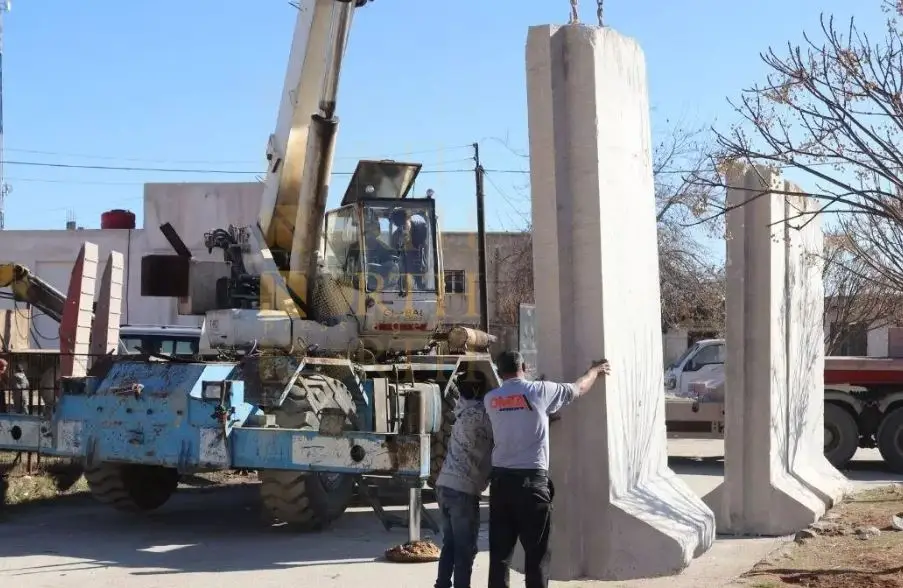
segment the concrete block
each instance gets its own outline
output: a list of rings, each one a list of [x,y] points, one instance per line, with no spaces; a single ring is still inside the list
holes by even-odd
[[[818,259],[822,243],[821,229],[806,199],[785,194],[800,191],[769,168],[736,165],[727,172],[729,211],[727,215],[727,262],[725,448],[725,481],[704,499],[716,513],[720,533],[780,536],[793,533],[816,521],[843,493],[846,481],[823,457],[823,286]]]
[[[90,242],[84,242],[72,271],[67,294],[67,299],[60,325],[60,377],[77,377],[87,375],[90,339],[92,325],[94,297],[99,256],[98,246]]]
[[[121,319],[125,261],[122,253],[112,251],[109,256],[102,275],[90,343],[92,362],[97,358],[108,353],[115,353],[118,348]]]
[[[660,293],[648,99],[644,55],[637,43],[608,28],[571,25],[531,27],[527,44],[527,67],[536,285],[538,370],[550,379],[572,381],[595,360],[605,356],[612,364],[612,375],[562,413],[562,419],[553,424],[551,439],[551,475],[556,486],[552,539],[552,578],[557,580],[592,579],[618,580],[676,574],[713,544],[715,515],[667,466],[663,386]]]

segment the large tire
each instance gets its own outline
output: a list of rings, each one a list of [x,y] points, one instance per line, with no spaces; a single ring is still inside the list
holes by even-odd
[[[877,438],[877,442],[880,453],[890,469],[897,473],[903,473],[903,406],[900,406],[885,414],[878,429]]]
[[[455,381],[450,381],[443,399],[441,428],[439,432],[433,434],[431,442],[430,475],[427,481],[427,485],[434,490],[436,481],[441,471],[447,453],[453,427],[456,418],[454,410],[460,394]]]
[[[824,404],[824,455],[835,468],[841,469],[845,467],[855,454],[859,446],[859,432],[856,420],[848,410],[836,404],[828,402]]]
[[[331,474],[276,470],[264,470],[259,472],[261,499],[265,510],[276,520],[303,531],[316,531],[324,529],[341,516],[353,499],[355,486],[355,476],[343,474]],[[337,406],[336,395],[344,395],[350,399],[350,394],[344,384],[333,378],[316,373],[302,374],[305,386],[293,386],[282,405],[274,411],[277,426],[284,428],[318,430],[319,420],[307,398],[308,394],[314,395],[321,406]]]
[[[155,510],[167,502],[177,488],[180,477],[176,469],[159,466],[132,464],[123,464],[101,463],[100,465],[85,468],[85,476],[93,497],[100,502],[111,506],[118,510],[126,512],[138,512]]]

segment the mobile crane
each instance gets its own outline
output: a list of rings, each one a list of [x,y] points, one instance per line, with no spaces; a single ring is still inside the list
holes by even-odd
[[[389,478],[411,487],[410,538],[419,534],[420,488],[439,473],[454,418],[453,406],[463,386],[494,388],[500,381],[487,351],[492,339],[486,332],[443,324],[443,272],[435,200],[411,196],[420,164],[389,161],[360,161],[338,209],[325,212],[337,128],[336,105],[339,77],[354,14],[371,0],[302,0],[299,9],[276,127],[267,148],[268,171],[257,225],[216,229],[204,235],[208,250],[222,249],[223,261],[196,260],[170,224],[160,227],[176,253],[142,258],[142,296],[178,297],[179,313],[204,317],[201,339],[205,348],[196,360],[147,361],[122,356],[82,378],[65,379],[52,421],[43,425],[38,448],[0,442],[0,447],[84,457],[87,481],[96,499],[123,510],[151,510],[164,504],[177,487],[179,473],[247,468],[260,472],[262,504],[274,519],[307,530],[322,529],[343,513],[356,488],[372,498],[371,484]],[[17,426],[10,416],[0,427]]]

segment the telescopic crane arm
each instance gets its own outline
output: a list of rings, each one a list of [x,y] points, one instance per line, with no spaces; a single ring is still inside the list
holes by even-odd
[[[304,313],[312,292],[332,164],[338,121],[335,115],[338,84],[354,11],[372,0],[302,0],[297,3],[298,13],[275,131],[270,137],[267,153],[268,170],[258,223],[265,244],[270,250],[277,269],[286,277],[286,284]]]
[[[13,263],[0,263],[0,288],[8,288],[12,291],[13,297],[18,302],[30,304],[57,322],[61,322],[66,302],[66,296],[51,285],[31,272],[28,268],[22,265]]]

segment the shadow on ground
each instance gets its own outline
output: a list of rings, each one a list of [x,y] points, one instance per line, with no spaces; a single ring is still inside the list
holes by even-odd
[[[25,577],[39,574],[68,575],[104,567],[124,568],[134,575],[158,575],[205,572],[262,571],[321,565],[353,565],[382,559],[385,549],[407,540],[407,529],[386,530],[369,508],[351,508],[331,528],[315,533],[299,533],[268,523],[260,513],[257,484],[236,484],[227,487],[180,490],[167,505],[155,512],[137,515],[117,512],[86,497],[72,499],[67,507],[37,506],[11,510],[0,526],[4,539],[0,544],[0,559],[17,558],[0,565],[3,576]],[[50,565],[30,565],[28,555],[70,559],[75,561]],[[435,505],[429,507],[435,516]]]
[[[883,460],[873,460],[861,459],[849,462],[848,466],[840,471],[851,481],[872,484],[889,484],[901,481],[901,475],[890,470]],[[722,478],[724,474],[724,456],[685,457],[671,456],[668,461],[670,468],[680,476],[704,476],[716,478]]]

